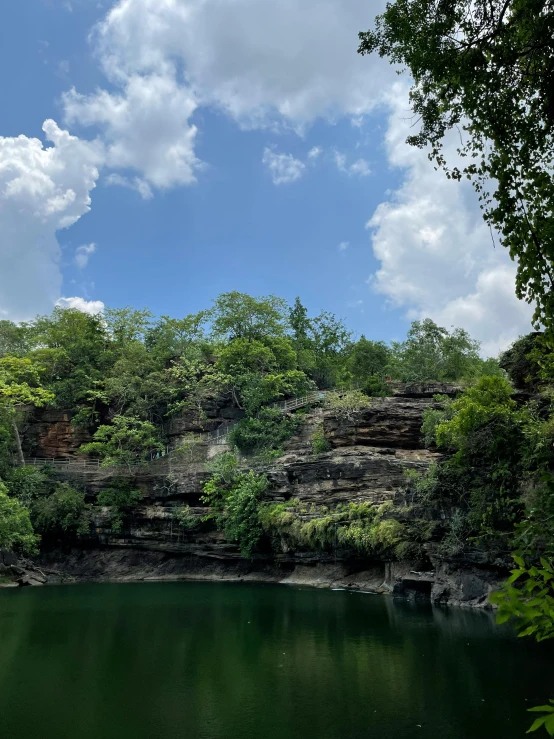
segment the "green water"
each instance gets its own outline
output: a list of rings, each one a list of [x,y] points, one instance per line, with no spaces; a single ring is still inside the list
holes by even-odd
[[[5,739],[407,739],[509,739],[522,736],[530,723],[524,709],[554,693],[551,649],[514,639],[509,631],[497,628],[489,615],[456,609],[444,610],[404,603],[378,596],[276,586],[193,583],[87,585],[0,591],[0,738]]]

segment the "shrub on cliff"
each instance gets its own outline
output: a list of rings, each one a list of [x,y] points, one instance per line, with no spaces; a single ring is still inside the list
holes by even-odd
[[[482,378],[454,401],[447,401],[442,408],[426,411],[423,428],[428,441],[433,435],[436,445],[451,454],[439,464],[432,467],[426,475],[412,487],[421,505],[435,515],[443,516],[451,522],[442,545],[447,553],[454,553],[479,545],[490,552],[506,553],[513,547],[516,540],[514,525],[525,519],[530,521],[527,531],[536,532],[533,547],[538,551],[543,550],[546,533],[553,530],[551,521],[554,514],[553,487],[549,482],[553,462],[554,416],[546,398],[541,404],[529,403],[519,407],[514,400],[512,387],[503,377],[494,376]],[[542,525],[531,525],[531,517]]]
[[[6,486],[0,480],[0,550],[20,552],[26,554],[36,553],[40,537],[35,535],[28,510],[18,500],[9,497]]]
[[[123,483],[103,490],[98,494],[97,501],[99,505],[111,508],[111,528],[113,532],[118,533],[122,530],[126,518],[139,503],[142,497],[142,493],[138,490],[132,488],[129,483]]]
[[[57,483],[53,491],[48,494],[42,495],[35,499],[31,508],[31,517],[35,530],[45,538],[55,538],[85,535],[89,533],[90,525],[90,506],[85,503],[84,493],[76,490],[66,483]]]
[[[371,406],[371,400],[363,392],[356,390],[344,393],[334,392],[326,394],[326,405],[338,419],[349,422],[356,419],[361,411]]]
[[[311,441],[312,446],[312,450],[315,455],[323,453],[331,450],[332,448],[331,442],[329,440],[325,435],[324,430],[322,425],[320,425],[313,434]]]
[[[217,525],[225,534],[228,539],[237,543],[243,556],[250,558],[263,532],[259,517],[259,508],[260,500],[267,487],[267,478],[252,471],[244,472],[239,470],[235,455],[227,453],[218,457],[212,465],[213,475],[204,485],[203,501],[212,508],[212,513],[207,516],[214,519]]]
[[[162,452],[164,448],[159,439],[158,431],[152,423],[141,420],[135,417],[115,416],[111,425],[103,425],[94,434],[94,441],[81,446],[80,453],[89,454],[102,459],[102,466],[113,466],[123,464],[128,466],[148,460],[153,452]]]
[[[259,454],[264,452],[273,451],[279,453],[283,443],[293,435],[302,423],[302,414],[284,414],[277,408],[268,407],[260,409],[256,416],[242,419],[232,430],[229,437],[230,443],[236,447],[245,454]]]

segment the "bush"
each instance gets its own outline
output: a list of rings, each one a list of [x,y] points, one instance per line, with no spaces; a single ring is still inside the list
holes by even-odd
[[[326,399],[326,404],[329,409],[333,411],[334,415],[341,420],[346,421],[354,421],[361,411],[371,406],[371,401],[365,394],[360,391],[351,391],[346,393],[340,393],[332,392],[327,394]]]
[[[125,517],[138,505],[142,498],[142,493],[138,490],[122,485],[103,490],[98,494],[97,503],[102,506],[111,507],[111,527],[112,531],[118,533],[122,530]]]
[[[302,414],[286,415],[276,408],[267,407],[260,410],[256,417],[242,419],[233,429],[230,433],[230,443],[236,447],[245,454],[258,454],[268,450],[280,450],[283,443],[292,437],[302,423]]]
[[[45,494],[50,486],[48,476],[41,468],[24,466],[12,469],[6,482],[11,496],[15,497],[25,506],[29,508],[34,500],[41,495]]]
[[[425,446],[428,448],[436,446],[436,432],[438,427],[443,421],[450,420],[452,416],[452,401],[447,395],[434,395],[434,401],[441,406],[437,408],[429,408],[424,411],[423,416],[423,422],[421,430],[423,434]]]
[[[375,374],[373,374],[366,379],[362,384],[362,389],[363,393],[370,397],[390,397],[392,394],[390,384],[384,381],[382,376]]]
[[[36,553],[39,539],[34,533],[28,510],[17,500],[8,496],[6,487],[0,480],[0,550],[10,551],[14,550],[27,554]]]
[[[212,477],[204,485],[203,501],[210,505],[214,512],[205,518],[213,518],[218,526],[230,540],[238,543],[242,555],[250,558],[262,534],[262,527],[259,516],[260,499],[267,487],[267,478],[252,471],[245,473],[238,470],[238,463],[234,455],[228,453],[220,456],[214,464]]]
[[[267,479],[263,476],[257,475],[252,471],[247,472],[239,481],[228,494],[225,504],[224,519],[224,532],[229,539],[238,543],[241,553],[244,557],[251,558],[252,553],[262,534],[262,529],[259,518],[259,501],[267,487]]]
[[[85,502],[85,497],[83,493],[76,490],[66,483],[58,483],[51,493],[40,497],[34,501],[31,510],[32,519],[35,529],[45,537],[55,537],[67,535],[84,535],[89,532],[90,522],[90,507]]]
[[[511,347],[501,354],[499,360],[500,367],[506,371],[515,387],[524,390],[536,390],[540,383],[541,377],[541,360],[550,353],[544,341],[544,334],[537,332],[532,332],[514,342]]]
[[[312,450],[314,454],[319,454],[332,450],[332,445],[328,438],[326,437],[322,426],[320,426],[314,433],[311,440],[312,446]]]
[[[179,527],[186,531],[190,531],[196,528],[198,523],[198,518],[190,513],[190,506],[186,505],[181,507],[173,512],[173,517]]]
[[[391,504],[374,505],[370,503],[353,503],[337,506],[332,512],[324,507],[310,509],[294,500],[286,504],[273,504],[260,507],[259,519],[264,532],[271,536],[278,535],[289,543],[290,547],[311,548],[326,551],[338,548],[351,549],[363,555],[375,555],[387,552],[395,556],[403,545],[405,551],[412,543],[407,540],[407,530],[405,525],[394,519],[390,518]],[[305,520],[308,515],[313,516]]]

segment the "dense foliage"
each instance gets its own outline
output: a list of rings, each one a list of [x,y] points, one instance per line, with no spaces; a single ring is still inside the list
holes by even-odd
[[[501,358],[501,363],[508,371],[512,384],[500,376],[484,377],[453,401],[437,395],[435,407],[426,411],[423,428],[427,443],[448,454],[443,462],[431,468],[428,474],[412,483],[414,492],[421,506],[449,523],[440,540],[440,547],[444,553],[452,555],[478,548],[490,557],[505,556],[514,549],[523,550],[528,561],[537,566],[541,557],[551,557],[554,553],[554,424],[552,354],[541,335],[531,334],[518,340]],[[527,392],[514,393],[513,384]]]
[[[0,475],[13,511],[4,515],[14,536],[3,545],[30,549],[22,538],[21,521],[28,520],[46,544],[89,535],[91,499],[86,502],[83,490],[59,483],[48,473],[24,466],[24,452],[18,435],[23,418],[35,407],[50,407],[68,411],[74,425],[89,433],[92,440],[82,445],[80,453],[100,460],[101,466],[117,466],[124,481],[101,491],[95,502],[109,509],[111,531],[123,531],[141,497],[132,482],[137,466],[165,453],[168,425],[178,415],[190,430],[183,440],[180,459],[191,462],[198,457],[199,432],[207,428],[222,407],[243,418],[234,427],[229,440],[240,453],[263,463],[282,455],[284,445],[302,423],[303,410],[286,414],[271,405],[280,400],[301,396],[316,390],[331,390],[327,400],[337,415],[351,418],[371,403],[370,396],[390,394],[390,383],[396,380],[472,382],[484,374],[503,374],[496,362],[479,358],[477,343],[461,330],[446,331],[429,320],[414,322],[405,341],[389,345],[363,337],[355,339],[342,320],[326,311],[312,317],[297,297],[292,307],[276,296],[256,297],[234,292],[218,296],[210,309],[179,319],[154,317],[148,310],[110,309],[97,316],[60,308],[25,325],[0,320]],[[248,556],[267,535],[259,516],[265,479],[239,469],[227,483],[215,475],[205,492],[218,523]],[[369,548],[397,528],[395,522],[372,520],[371,526],[365,513],[359,520],[339,523],[341,546]],[[330,446],[321,431],[313,439],[314,454],[323,452]],[[176,521],[183,531],[195,526],[190,511],[180,521],[178,511]],[[300,537],[307,547],[310,537],[305,529]]]
[[[228,453],[218,456],[213,465],[213,474],[204,487],[204,502],[210,506],[212,511],[209,515],[224,532],[229,540],[237,542],[243,556],[250,557],[259,541],[262,531],[258,513],[260,499],[267,487],[267,478],[250,470],[246,472],[240,469],[236,458],[233,454]]]

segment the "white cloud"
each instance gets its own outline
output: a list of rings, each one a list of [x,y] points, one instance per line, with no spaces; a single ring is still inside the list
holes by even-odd
[[[334,160],[338,170],[350,176],[357,176],[364,177],[371,174],[371,170],[366,160],[362,158],[347,166],[347,156],[336,150],[334,151]]]
[[[153,199],[153,191],[146,181],[138,177],[130,178],[123,176],[118,173],[111,173],[104,180],[107,185],[123,187],[138,192],[143,200]]]
[[[162,75],[133,75],[126,79],[121,93],[109,93],[101,89],[88,96],[80,95],[73,89],[64,95],[65,116],[69,124],[79,123],[86,126],[98,126],[106,146],[106,165],[113,169],[133,169],[140,172],[143,179],[152,185],[161,188],[190,184],[196,181],[196,171],[202,167],[194,152],[194,144],[197,128],[189,122],[197,104],[193,92],[178,83],[173,73]]]
[[[96,245],[93,243],[89,243],[91,244],[79,246],[76,250],[75,256],[74,260],[76,265],[79,269],[84,269],[88,264],[90,257],[96,250]]]
[[[94,301],[88,301],[80,297],[62,297],[55,302],[56,306],[63,308],[71,308],[93,315],[103,312],[105,306],[103,302],[98,300]]]
[[[49,312],[60,294],[62,279],[60,268],[60,251],[55,232],[69,227],[90,210],[90,191],[94,188],[99,175],[98,166],[102,161],[102,147],[79,139],[60,129],[54,121],[48,119],[43,126],[45,137],[53,146],[45,147],[41,140],[24,136],[0,138],[0,258],[3,266],[0,272],[0,314],[15,320],[29,319],[39,312]]]
[[[314,146],[308,153],[307,155],[308,159],[312,160],[316,160],[321,154],[322,152],[322,148],[318,146]]]
[[[349,242],[345,241],[339,243],[338,248],[339,251],[345,251],[349,246]]]
[[[515,267],[504,247],[494,248],[489,231],[482,218],[477,199],[469,183],[448,181],[442,172],[434,170],[424,151],[409,146],[404,142],[411,124],[406,115],[408,105],[404,88],[396,87],[391,96],[392,112],[386,139],[389,164],[406,169],[403,185],[387,201],[379,205],[368,224],[372,231],[373,252],[382,265],[370,280],[374,288],[388,297],[392,305],[405,308],[410,318],[430,317],[446,327],[462,326],[483,343],[483,354],[494,355],[518,336],[530,330],[532,307],[516,299],[514,289]],[[447,142],[447,160],[456,157],[455,137]]]
[[[301,161],[295,158],[290,154],[277,153],[273,149],[265,147],[262,162],[266,166],[271,174],[272,180],[275,185],[288,184],[297,180],[304,174],[305,166]]]
[[[386,60],[362,58],[357,52],[358,31],[366,29],[385,2],[378,0],[369,13],[366,0],[350,0],[346,7],[341,0],[232,0],[118,0],[91,35],[96,54],[115,91],[99,89],[85,96],[72,89],[63,98],[67,123],[96,127],[106,144],[106,164],[117,171],[132,170],[139,175],[134,179],[124,174],[118,184],[144,182],[149,187],[165,188],[194,183],[201,164],[195,154],[196,127],[190,120],[199,106],[217,106],[243,126],[288,126],[299,130],[320,117],[360,116],[372,110],[381,101],[383,85],[395,75]],[[315,159],[322,150],[314,146],[308,158]]]
[[[96,29],[95,40],[106,74],[114,81],[126,80],[133,75],[166,74],[172,71],[176,60],[184,65],[187,81],[201,99],[222,107],[238,120],[258,124],[276,112],[296,124],[309,123],[318,116],[359,115],[374,107],[387,80],[395,78],[386,60],[363,58],[357,54],[358,32],[368,28],[374,16],[384,8],[384,0],[378,0],[368,9],[366,0],[350,0],[346,4],[340,0],[282,0],[278,3],[260,0],[119,0]]]

